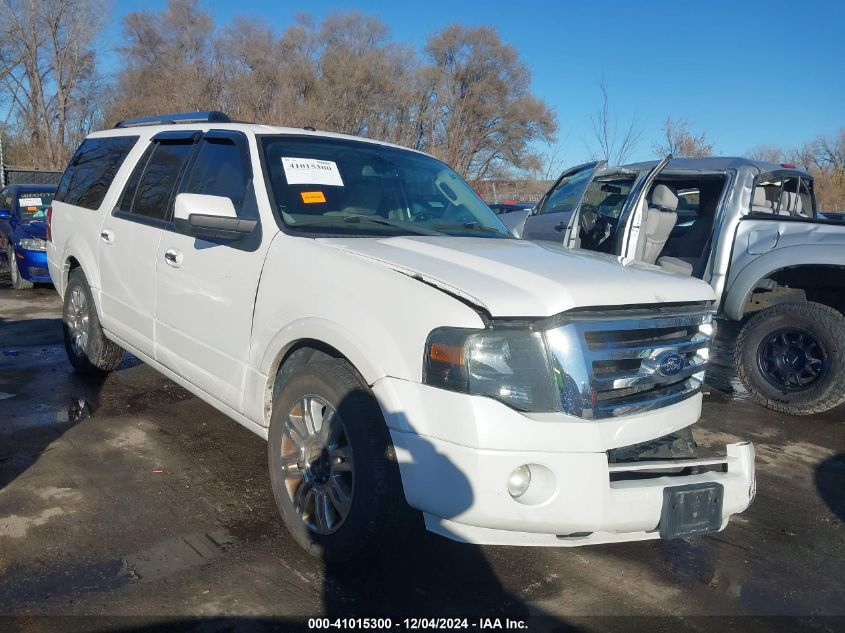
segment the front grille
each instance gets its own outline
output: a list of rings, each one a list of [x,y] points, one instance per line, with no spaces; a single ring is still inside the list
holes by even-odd
[[[663,407],[679,402],[697,393],[701,388],[711,334],[700,326],[711,323],[712,313],[698,305],[688,307],[656,308],[619,312],[611,310],[576,317],[546,332],[561,398],[561,409],[568,413],[590,419],[598,419],[631,414]]]

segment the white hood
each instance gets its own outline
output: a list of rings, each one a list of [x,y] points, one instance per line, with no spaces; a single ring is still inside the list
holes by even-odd
[[[446,291],[461,296],[482,307],[495,317],[544,317],[580,307],[703,301],[716,298],[710,286],[699,280],[666,272],[656,266],[623,260],[618,257],[513,239],[414,236],[386,238],[321,238],[318,243],[377,261],[400,272],[417,277]]]

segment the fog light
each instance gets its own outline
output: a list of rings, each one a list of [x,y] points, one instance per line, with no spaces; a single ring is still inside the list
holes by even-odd
[[[515,499],[523,495],[528,489],[531,482],[531,471],[528,465],[522,465],[513,470],[509,476],[507,482],[508,493]]]

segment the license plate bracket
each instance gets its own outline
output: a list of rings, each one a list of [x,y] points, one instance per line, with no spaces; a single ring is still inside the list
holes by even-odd
[[[663,504],[659,526],[661,539],[669,540],[710,532],[718,531],[721,526],[724,491],[722,484],[710,483],[692,484],[663,488]]]

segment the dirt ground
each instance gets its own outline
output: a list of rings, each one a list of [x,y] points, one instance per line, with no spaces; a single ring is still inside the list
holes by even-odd
[[[0,630],[152,630],[161,624],[208,631],[307,629],[309,617],[320,617],[470,617],[470,628],[484,628],[485,618],[508,618],[533,630],[721,630],[727,628],[845,630],[845,612],[845,410],[807,418],[791,418],[762,409],[742,394],[708,389],[696,439],[709,444],[752,439],[757,451],[758,494],[753,506],[719,534],[687,540],[646,542],[571,549],[531,549],[467,546],[424,533],[413,539],[401,555],[355,568],[330,569],[301,552],[280,523],[268,483],[265,442],[137,360],[128,358],[118,370],[98,381],[75,376],[63,351],[59,301],[52,287],[16,292],[0,277]],[[720,386],[726,390],[732,382],[722,374]]]

